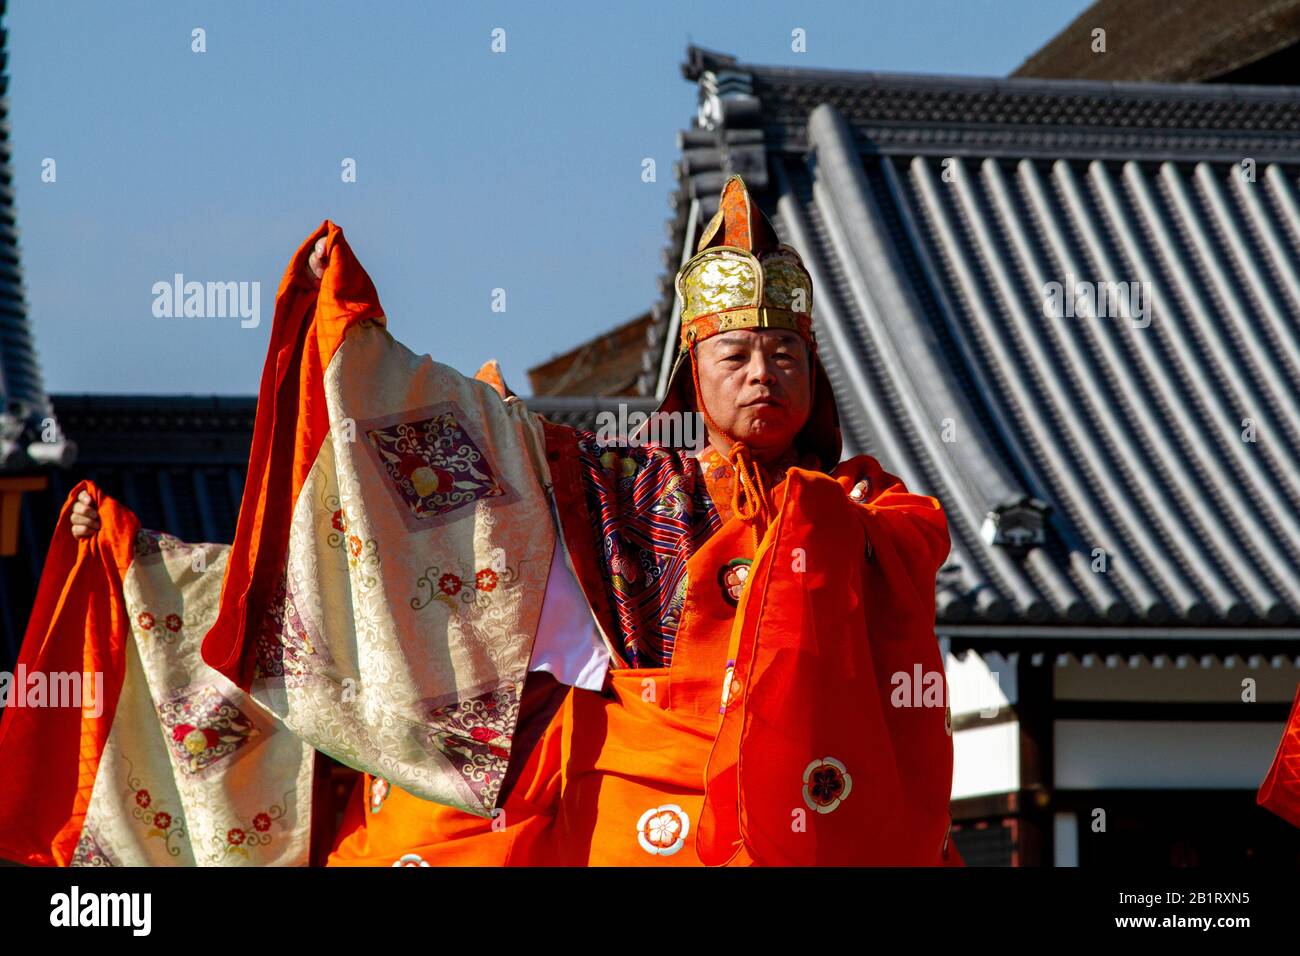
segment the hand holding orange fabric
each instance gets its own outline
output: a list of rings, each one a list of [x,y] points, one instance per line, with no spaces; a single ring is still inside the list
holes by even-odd
[[[131,635],[121,599],[122,578],[130,564],[139,520],[87,479],[73,488],[61,509],[18,660],[20,673],[103,675],[103,710],[97,715],[75,707],[5,707],[0,728],[0,838],[0,857],[29,865],[68,865],[82,830],[99,763],[112,723],[125,668],[125,646]],[[93,499],[102,520],[100,533],[78,540],[73,537],[69,518],[74,503],[83,490]],[[39,794],[32,792],[32,780],[40,779]],[[69,754],[80,754],[76,761],[65,759]]]

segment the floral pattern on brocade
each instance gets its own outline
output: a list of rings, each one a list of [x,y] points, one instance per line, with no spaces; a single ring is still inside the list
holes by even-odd
[[[113,867],[119,865],[101,844],[95,829],[87,825],[82,831],[69,866],[78,867]]]
[[[440,518],[484,498],[501,497],[507,490],[498,479],[494,469],[465,425],[465,415],[455,403],[448,402],[412,413],[410,418],[385,425],[358,422],[358,428],[364,431],[382,469],[389,479],[390,487],[403,511],[415,519]],[[423,530],[423,526],[407,521],[412,530]]]
[[[425,702],[430,741],[462,774],[467,784],[485,808],[494,806],[508,764],[513,729],[517,721],[520,704],[520,686],[511,681],[477,696],[437,707]]]
[[[333,663],[325,644],[313,639],[299,611],[288,583],[287,569],[280,577],[266,615],[259,624],[254,643],[255,677],[260,678],[282,678],[291,684],[312,679],[319,669],[327,667]]]
[[[158,708],[167,743],[172,752],[178,768],[185,773],[196,774],[234,753],[247,744],[256,731],[253,722],[233,703],[212,686],[201,686],[194,690],[186,689],[160,704]]]

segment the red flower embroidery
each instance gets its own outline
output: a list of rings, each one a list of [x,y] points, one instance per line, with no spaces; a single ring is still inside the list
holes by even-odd
[[[498,576],[496,572],[490,568],[486,568],[477,572],[476,577],[476,585],[478,589],[485,591],[491,591],[496,587],[498,580]]]
[[[147,789],[141,789],[135,793],[135,799],[138,805],[142,808],[149,808],[151,801],[151,797]]]
[[[334,512],[332,519],[333,527],[340,532],[345,532],[347,529],[343,510],[339,509]]]
[[[449,596],[458,593],[462,586],[462,581],[458,576],[452,573],[447,573],[442,575],[439,581],[439,589]]]
[[[487,727],[476,727],[471,730],[471,738],[480,742],[487,743],[489,751],[492,755],[501,758],[508,758],[510,754],[508,748],[498,745],[496,741],[502,740],[508,743],[511,738]]]
[[[244,842],[246,835],[242,829],[238,828],[233,828],[228,831],[227,838],[229,845],[238,846]]]
[[[175,632],[179,631],[182,626],[182,619],[177,615],[173,613],[166,616],[165,621],[165,625],[170,631]]]
[[[258,813],[253,820],[253,828],[260,832],[265,832],[270,828],[272,821],[268,814],[264,813]]]
[[[160,812],[155,814],[153,821],[154,826],[165,831],[170,826],[171,818],[169,814],[165,812]]]
[[[220,742],[220,734],[212,728],[198,728],[189,724],[179,724],[172,729],[173,739],[178,743],[191,755],[199,755],[209,748],[216,747]]]
[[[153,615],[146,611],[139,614],[137,618],[137,622],[142,629],[151,630],[155,624],[155,619]]]
[[[361,553],[362,547],[362,542],[357,536],[351,535],[348,540],[351,554],[355,557]]]

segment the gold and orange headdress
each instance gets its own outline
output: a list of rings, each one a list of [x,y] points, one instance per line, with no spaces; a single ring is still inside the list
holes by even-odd
[[[794,441],[798,449],[814,452],[826,472],[839,462],[842,441],[833,392],[819,357],[812,322],[812,280],[795,248],[780,242],[770,221],[754,202],[741,176],[732,174],[723,187],[718,210],[705,229],[694,254],[678,271],[675,284],[682,303],[679,350],[659,412],[685,411],[695,407],[720,432],[699,395],[694,346],[714,335],[738,329],[791,329],[807,342],[812,365],[812,409],[807,423]],[[728,457],[736,467],[738,479],[756,478],[745,444],[737,441]],[[766,508],[766,495],[757,484],[759,508]]]

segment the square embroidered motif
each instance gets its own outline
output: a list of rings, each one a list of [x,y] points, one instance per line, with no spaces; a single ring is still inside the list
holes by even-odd
[[[193,691],[183,690],[157,706],[167,742],[176,760],[177,767],[184,773],[197,774],[245,746],[257,731],[251,719],[214,687],[206,684]]]
[[[430,526],[430,519],[441,518],[480,499],[507,495],[507,489],[463,423],[464,415],[452,402],[437,406],[405,412],[400,419],[358,423],[373,450],[409,528],[419,531]]]
[[[425,716],[428,744],[444,755],[461,774],[478,801],[486,808],[493,804],[502,785],[510,758],[513,732],[519,718],[521,683],[503,681],[499,686],[448,704],[429,699],[417,702],[417,707]]]
[[[297,685],[323,679],[320,674],[334,663],[324,642],[313,637],[300,613],[288,580],[287,566],[280,577],[266,611],[258,625],[255,640],[255,678],[274,681],[283,680],[286,685]]]

